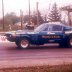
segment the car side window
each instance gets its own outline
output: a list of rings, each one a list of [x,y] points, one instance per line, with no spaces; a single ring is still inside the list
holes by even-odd
[[[48,31],[52,31],[52,25],[49,25],[48,27]]]
[[[62,31],[63,29],[63,27],[58,25],[53,25],[52,31]]]

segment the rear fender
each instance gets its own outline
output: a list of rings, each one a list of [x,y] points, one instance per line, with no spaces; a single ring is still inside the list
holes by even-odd
[[[72,34],[71,35],[70,33],[69,38],[72,38]]]

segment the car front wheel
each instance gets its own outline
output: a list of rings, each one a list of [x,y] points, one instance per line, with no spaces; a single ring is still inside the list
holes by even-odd
[[[19,47],[24,49],[29,47],[30,44],[28,40],[26,39],[21,39],[19,43]]]

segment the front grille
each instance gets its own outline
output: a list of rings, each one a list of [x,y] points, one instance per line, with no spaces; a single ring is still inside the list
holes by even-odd
[[[11,34],[5,34],[6,37],[11,37]]]

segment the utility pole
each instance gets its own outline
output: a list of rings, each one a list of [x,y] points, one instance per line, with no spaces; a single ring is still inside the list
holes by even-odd
[[[5,30],[4,23],[4,1],[2,0],[2,10],[3,22],[3,32]]]
[[[45,23],[47,20],[47,15],[45,13]]]
[[[30,0],[28,0],[29,4],[29,20],[28,24],[30,24]]]
[[[22,10],[20,10],[20,14],[21,22],[21,31],[23,28],[23,14]]]
[[[50,12],[51,3],[49,3],[49,10]]]
[[[68,10],[68,25],[71,26],[71,22],[70,13]]]
[[[37,25],[39,25],[39,17],[38,6],[39,3],[38,2],[36,3],[37,9]]]

